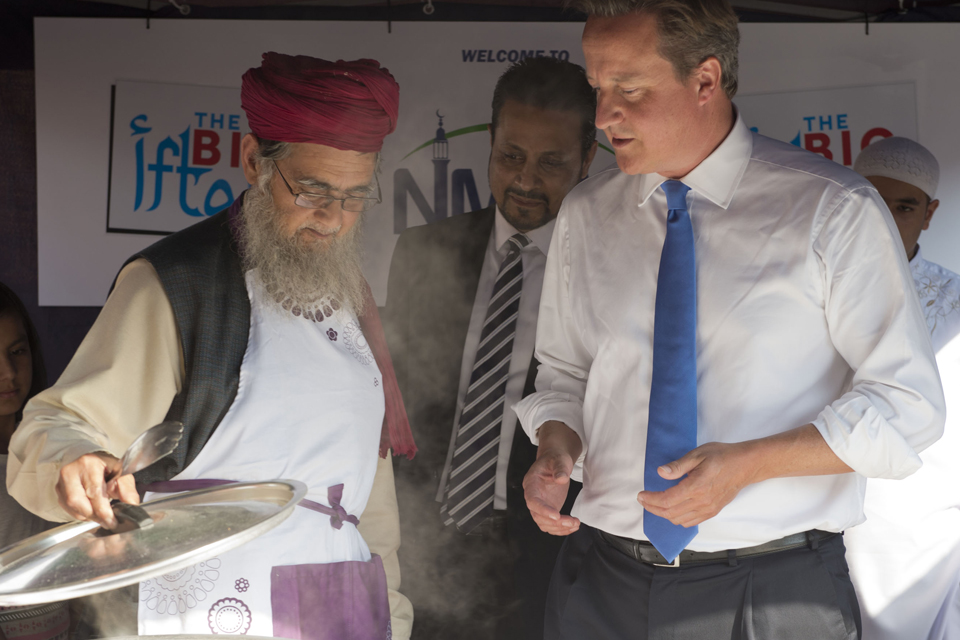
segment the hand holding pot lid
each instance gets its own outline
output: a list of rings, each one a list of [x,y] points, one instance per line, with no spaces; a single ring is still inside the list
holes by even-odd
[[[128,447],[121,460],[107,453],[102,452],[87,454],[61,468],[56,490],[61,507],[75,520],[95,522],[108,529],[115,529],[118,525],[117,511],[111,505],[112,499],[136,506],[140,501],[132,474],[152,464],[174,450],[182,434],[183,426],[180,422],[163,422],[145,431]]]

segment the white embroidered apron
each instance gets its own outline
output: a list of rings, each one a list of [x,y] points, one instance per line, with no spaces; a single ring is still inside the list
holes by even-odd
[[[196,459],[173,480],[221,479],[237,481],[298,480],[308,485],[307,499],[330,507],[331,489],[343,485],[340,505],[349,516],[364,512],[376,471],[384,404],[381,375],[355,315],[328,303],[319,322],[278,309],[266,300],[265,293],[252,272],[245,274],[251,305],[251,321],[247,349],[241,365],[237,395],[230,409]],[[183,570],[141,582],[138,616],[140,635],[193,634],[236,634],[301,638],[346,637],[351,620],[330,620],[335,615],[323,606],[352,610],[362,617],[371,617],[351,602],[350,589],[367,589],[378,602],[386,600],[385,580],[379,578],[384,572],[353,524],[298,506],[287,520],[264,535],[240,547]],[[297,616],[322,629],[295,629]],[[315,591],[297,598],[297,579],[302,591]],[[147,492],[145,500],[163,496]]]

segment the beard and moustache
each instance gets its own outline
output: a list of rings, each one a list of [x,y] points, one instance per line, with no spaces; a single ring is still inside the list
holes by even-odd
[[[321,301],[327,298],[333,301],[334,308],[341,304],[358,316],[364,312],[367,285],[362,272],[362,216],[346,234],[308,243],[300,242],[300,235],[307,232],[300,230],[292,238],[285,235],[280,224],[282,213],[276,209],[269,190],[255,187],[246,192],[240,216],[240,235],[243,263],[246,270],[257,270],[259,279],[272,301],[284,309],[302,312],[307,317],[320,312]]]

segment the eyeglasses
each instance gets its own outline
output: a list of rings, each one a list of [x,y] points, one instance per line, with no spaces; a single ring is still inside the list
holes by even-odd
[[[335,201],[339,201],[343,210],[351,212],[365,212],[381,202],[382,198],[379,182],[375,175],[377,194],[375,198],[351,196],[341,197],[322,193],[294,192],[274,159],[274,164],[280,176],[291,195],[295,196],[295,204],[300,207],[312,209],[323,209],[329,206]]]

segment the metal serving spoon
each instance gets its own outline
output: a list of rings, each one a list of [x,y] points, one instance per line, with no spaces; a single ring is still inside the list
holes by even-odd
[[[132,442],[121,458],[121,470],[105,476],[105,482],[109,482],[118,477],[138,472],[173,452],[182,437],[183,424],[177,421],[166,421],[149,428]],[[139,506],[114,500],[111,504],[119,526],[108,533],[112,534],[137,528],[144,528],[153,524],[153,519]]]
[[[176,421],[166,421],[149,428],[134,440],[125,451],[121,459],[121,471],[104,478],[108,482],[113,478],[138,472],[173,452],[177,445],[183,433],[183,423]]]

